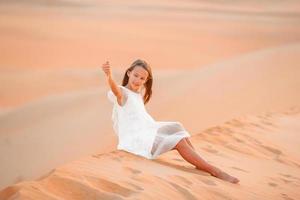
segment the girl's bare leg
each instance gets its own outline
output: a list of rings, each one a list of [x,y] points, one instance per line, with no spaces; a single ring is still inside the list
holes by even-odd
[[[188,137],[186,137],[184,138],[190,147],[194,150],[195,150],[195,149],[191,143]]]
[[[183,139],[179,141],[175,147],[175,148],[184,159],[188,162],[195,166],[196,166],[197,169],[206,171],[207,172],[211,174],[211,175],[226,181],[228,181],[232,183],[238,183],[239,181],[238,179],[228,174],[208,163],[200,157],[188,143],[186,139]]]

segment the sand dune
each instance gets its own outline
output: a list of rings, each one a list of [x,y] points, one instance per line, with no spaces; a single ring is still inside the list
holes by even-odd
[[[0,199],[128,199],[203,199],[207,200],[216,199],[299,199],[300,174],[299,139],[298,134],[300,130],[300,108],[292,108],[281,113],[264,112],[257,115],[248,115],[233,119],[217,126],[212,127],[192,137],[192,141],[198,152],[210,162],[239,177],[241,182],[237,185],[222,181],[211,176],[205,172],[197,170],[179,156],[177,152],[172,151],[160,156],[157,160],[152,161],[123,151],[115,151],[104,154],[95,154],[77,160],[57,168],[40,180],[24,182],[10,186],[0,192]]]
[[[199,1],[148,1],[144,0],[137,3],[131,0],[121,1],[78,1],[42,0],[10,1],[2,0],[0,4],[0,19],[0,29],[1,33],[0,42],[0,112],[9,110],[42,97],[49,95],[90,88],[98,86],[101,75],[96,69],[106,60],[110,60],[114,68],[122,73],[124,69],[136,58],[144,58],[150,63],[155,71],[163,69],[175,70],[192,69],[198,69],[209,65],[223,62],[229,59],[235,59],[239,56],[268,48],[272,48],[282,45],[294,44],[300,42],[299,9],[298,2],[293,0],[283,1],[246,1],[224,2],[203,0]]]
[[[59,1],[46,0],[10,1],[0,1],[0,168],[0,199],[154,199],[285,199],[299,199],[300,173],[299,142],[300,74],[300,49],[299,2],[295,0],[279,1],[207,1],[183,1],[175,0],[149,1],[143,0],[137,3],[131,0],[114,1],[82,0]],[[157,121],[180,121],[193,136],[192,140],[198,150],[206,159],[241,179],[240,185],[233,185],[219,180],[195,169],[181,159],[175,151],[163,155],[157,160],[151,161],[123,152],[114,151],[117,141],[112,129],[111,118],[111,104],[106,98],[107,86],[100,68],[102,61],[111,60],[116,80],[120,83],[124,70],[137,58],[143,58],[152,65],[154,76],[153,97],[146,108]]]
[[[299,4],[296,0],[280,1],[237,1],[233,2],[217,1],[171,1],[167,0],[161,1],[141,1],[137,3],[131,0],[99,1],[79,1],[28,0],[24,1],[0,1],[0,17],[5,20],[0,21],[1,36],[0,41],[0,69],[49,69],[72,68],[76,67],[85,68],[93,68],[100,65],[103,60],[111,60],[116,67],[121,68],[129,65],[136,57],[141,57],[149,61],[154,67],[168,69],[197,68],[222,61],[239,55],[268,47],[298,42],[300,38],[299,14]]]
[[[5,113],[0,116],[0,139],[1,143],[0,150],[1,164],[0,168],[1,174],[1,188],[5,184],[29,179],[38,177],[61,164],[92,152],[105,151],[110,151],[115,145],[114,134],[107,134],[111,131],[111,127],[107,125],[111,123],[110,116],[108,110],[103,108],[109,108],[109,103],[102,95],[101,89],[97,88],[92,90],[87,90],[80,92],[66,94],[59,96],[50,96],[37,102],[33,102],[16,110]],[[16,164],[21,162],[22,165]]]
[[[104,78],[99,66],[99,68],[92,69],[53,69],[9,70],[1,70],[0,79],[1,84],[0,87],[1,94],[0,95],[1,98],[0,103],[0,109],[8,108],[13,109],[23,106],[27,103],[35,101],[41,98],[53,95],[57,95],[75,91],[89,89],[94,88],[99,85]]]
[[[208,127],[219,124],[225,121],[239,116],[245,114],[260,112],[268,110],[279,110],[291,106],[299,106],[300,98],[300,70],[299,65],[300,47],[298,43],[294,45],[288,45],[257,51],[220,63],[196,70],[192,70],[179,74],[175,77],[159,82],[154,90],[155,94],[158,98],[154,98],[152,103],[149,107],[150,112],[160,120],[172,119],[181,121],[192,133],[201,131]],[[165,91],[169,91],[167,95],[163,95]]]
[[[49,96],[53,96],[62,95],[68,93],[73,93],[77,91],[91,90],[98,88],[101,90],[105,83],[103,73],[100,67],[92,69],[71,68],[69,69],[42,69],[36,70],[32,69],[22,70],[1,70],[0,77],[0,113],[21,108],[27,104],[33,103]],[[169,70],[157,69],[155,72],[156,79],[170,78],[186,71],[177,69],[171,71]],[[125,69],[114,69],[113,73],[117,81],[121,82]]]
[[[267,110],[278,111],[292,106],[299,107],[299,69],[296,63],[300,53],[298,44],[285,46],[257,52],[226,62],[205,68],[178,73],[158,79],[154,87],[154,96],[147,108],[156,120],[163,121],[181,121],[187,130],[193,135],[213,126],[220,124],[227,120],[251,113],[253,114]],[[22,181],[37,178],[56,167],[79,157],[96,152],[109,151],[115,149],[116,138],[112,131],[110,116],[111,106],[106,97],[107,85],[62,95],[50,96],[30,103],[13,111],[0,115],[0,126],[1,156],[1,187]],[[23,165],[17,165],[21,160]],[[163,93],[168,91],[167,95]]]

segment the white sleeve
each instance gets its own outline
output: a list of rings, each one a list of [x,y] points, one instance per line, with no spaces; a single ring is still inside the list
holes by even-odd
[[[118,100],[117,99],[113,92],[111,90],[107,92],[107,98],[113,103],[114,103]]]
[[[117,98],[112,91],[113,90],[109,90],[107,93],[107,98],[113,103],[117,103]],[[126,99],[127,95],[127,91],[120,86],[118,87],[122,90],[121,91]]]

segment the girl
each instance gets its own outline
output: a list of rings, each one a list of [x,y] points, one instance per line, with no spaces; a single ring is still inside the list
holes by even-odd
[[[151,69],[149,65],[145,61],[138,59],[132,63],[132,64],[125,72],[122,85],[118,85],[113,79],[109,62],[103,63],[102,68],[106,75],[108,83],[111,89],[108,93],[108,98],[113,104],[113,110],[112,114],[113,126],[115,132],[118,136],[119,143],[117,149],[122,150],[150,159],[154,159],[161,154],[171,150],[177,150],[184,159],[196,167],[196,169],[203,170],[220,179],[234,183],[239,183],[238,179],[211,165],[201,158],[199,154],[195,150],[189,139],[190,135],[179,122],[163,122],[155,121],[147,112],[144,105],[150,100],[152,93],[152,87],[153,79]]]

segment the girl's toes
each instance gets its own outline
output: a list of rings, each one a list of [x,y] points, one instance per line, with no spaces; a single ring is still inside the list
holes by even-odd
[[[234,177],[232,183],[238,183],[239,181],[240,180]]]

